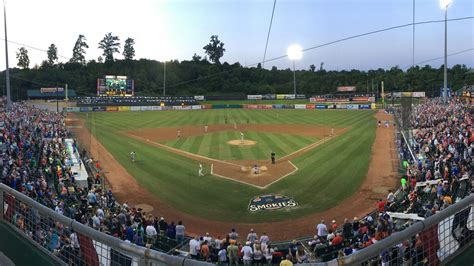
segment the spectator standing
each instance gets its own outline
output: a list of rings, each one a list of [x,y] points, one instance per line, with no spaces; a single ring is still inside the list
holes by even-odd
[[[253,228],[252,228],[249,233],[247,237],[247,241],[250,241],[252,245],[253,245],[258,238],[257,237],[256,231],[255,233]]]
[[[184,240],[185,228],[185,227],[182,223],[182,221],[178,221],[178,225],[176,227],[176,239],[179,244],[182,244]]]
[[[328,234],[328,230],[326,225],[325,224],[324,220],[321,220],[321,223],[317,225],[316,229],[317,233],[316,234],[321,238],[326,238],[326,237]]]

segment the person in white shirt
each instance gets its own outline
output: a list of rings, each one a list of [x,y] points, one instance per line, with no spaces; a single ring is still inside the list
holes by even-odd
[[[243,259],[244,265],[250,265],[252,263],[252,259],[253,251],[251,247],[250,248],[251,242],[249,241],[247,241],[245,246],[243,247],[241,251],[243,255]]]
[[[220,250],[223,242],[222,238],[221,240],[219,235],[214,241],[214,247],[216,250]]]
[[[212,238],[207,231],[206,236],[203,237],[203,242],[206,241],[210,244],[211,242],[212,244]]]
[[[393,192],[390,190],[389,189],[389,194],[387,196],[387,202],[390,204],[394,202],[395,201],[395,197]]]
[[[226,249],[221,249],[218,253],[218,259],[219,265],[227,265],[227,253]]]
[[[197,259],[200,249],[200,242],[198,241],[198,237],[194,237],[189,243],[189,252],[191,256],[193,259]]]
[[[148,238],[150,239],[154,242],[157,236],[157,232],[155,228],[152,223],[149,223],[146,227],[145,231]]]
[[[317,234],[318,236],[323,238],[327,236],[328,234],[327,226],[325,224],[324,220],[321,220],[321,223],[317,225]]]

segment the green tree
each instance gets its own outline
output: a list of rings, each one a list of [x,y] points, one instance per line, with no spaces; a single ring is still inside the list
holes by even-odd
[[[125,40],[123,54],[125,59],[128,60],[129,60],[133,59],[135,55],[135,51],[134,46],[135,42],[133,38],[128,38]]]
[[[99,43],[99,44],[98,48],[103,50],[103,55],[105,58],[105,62],[110,62],[114,61],[113,53],[119,53],[120,44],[119,42],[120,40],[118,36],[113,36],[111,32],[108,32],[104,37]]]
[[[104,61],[102,56],[99,56],[97,62],[99,63],[103,63]]]
[[[194,54],[192,57],[192,61],[195,62],[200,62],[202,58],[200,57],[202,56],[200,56],[195,53]]]
[[[209,55],[209,60],[217,64],[220,64],[220,58],[225,54],[223,53],[227,50],[224,48],[224,43],[219,40],[217,35],[212,35],[210,41],[211,42],[202,48],[204,49],[206,54]]]
[[[86,42],[86,39],[84,35],[80,34],[77,39],[73,49],[73,55],[71,59],[70,60],[71,63],[76,63],[85,64],[85,53],[86,53],[85,49],[89,48],[89,47]]]
[[[53,65],[57,62],[58,58],[57,53],[57,48],[55,44],[53,43],[48,47],[47,54],[48,60],[48,64]]]
[[[30,62],[27,49],[24,47],[20,47],[16,54],[16,57],[18,60],[17,66],[24,69],[28,69],[29,67]]]
[[[310,67],[309,66],[311,72],[315,72],[315,65],[313,64],[311,64]]]

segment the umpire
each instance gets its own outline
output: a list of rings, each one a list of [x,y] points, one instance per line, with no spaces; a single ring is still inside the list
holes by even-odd
[[[275,152],[272,151],[271,154],[271,158],[272,164],[275,164],[275,154],[276,156]]]

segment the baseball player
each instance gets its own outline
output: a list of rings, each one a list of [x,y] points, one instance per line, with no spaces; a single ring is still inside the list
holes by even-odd
[[[206,125],[205,124],[204,129],[205,133],[209,132],[208,131],[208,126]]]
[[[237,124],[238,123],[234,122],[234,129],[237,129]]]
[[[181,130],[178,130],[177,133],[177,137],[180,138],[181,136]]]
[[[244,133],[242,132],[240,132],[241,140],[242,143],[244,140]]]
[[[335,135],[334,134],[334,128],[331,128],[331,136]]]
[[[199,164],[199,168],[198,173],[199,177],[204,176],[203,172],[203,168],[202,164]]]
[[[256,163],[253,168],[254,172],[254,174],[259,174],[259,168]]]
[[[275,157],[276,155],[274,151],[272,151],[271,154],[271,158],[272,164],[275,164],[276,162]]]
[[[130,154],[130,158],[132,162],[135,162],[136,156],[136,154],[133,150]]]

